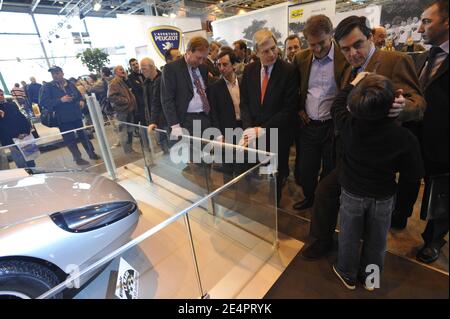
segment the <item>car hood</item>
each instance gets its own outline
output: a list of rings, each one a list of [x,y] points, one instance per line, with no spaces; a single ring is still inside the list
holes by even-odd
[[[0,228],[19,223],[60,211],[108,202],[119,201],[131,201],[136,202],[133,198],[126,190],[116,183],[102,176],[81,172],[68,172],[46,173],[29,175],[23,170],[18,169],[4,174],[0,174]]]

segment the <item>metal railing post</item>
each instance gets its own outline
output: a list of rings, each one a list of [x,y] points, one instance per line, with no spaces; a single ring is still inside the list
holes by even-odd
[[[185,224],[187,229],[187,233],[190,246],[194,265],[197,282],[197,283],[200,293],[202,299],[209,299],[209,295],[205,292],[204,292],[201,280],[195,249],[192,234],[189,220],[188,213],[187,212],[184,216]]]
[[[85,95],[85,96],[89,110],[95,130],[100,148],[103,159],[107,170],[110,176],[113,180],[117,180],[116,168],[110,148],[107,140],[106,135],[101,108],[94,93],[92,96]]]

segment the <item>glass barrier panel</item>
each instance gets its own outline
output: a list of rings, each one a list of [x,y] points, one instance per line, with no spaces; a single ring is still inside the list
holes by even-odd
[[[200,292],[188,236],[183,216],[152,235],[127,249],[102,265],[81,275],[76,274],[91,265],[103,255],[114,251],[115,246],[109,245],[101,248],[103,241],[97,240],[89,244],[88,240],[78,239],[84,246],[84,256],[90,253],[92,257],[80,267],[77,263],[78,258],[66,267],[75,275],[64,285],[64,289],[55,294],[50,290],[40,298],[89,299],[197,299],[202,297]],[[140,205],[142,214],[136,227],[133,231],[128,240],[137,238],[139,234],[151,229],[150,226],[164,222],[167,216],[163,211],[155,212],[154,208]],[[127,243],[124,238],[118,238],[115,242],[123,244]],[[118,226],[111,235],[118,235]],[[150,209],[152,215],[148,214]]]
[[[9,164],[2,169],[23,167],[28,166],[43,169],[53,169],[57,170],[66,169],[71,169],[103,173],[107,170],[101,168],[102,160],[100,153],[96,136],[92,126],[89,126],[60,133],[58,129],[52,129],[48,135],[42,135],[38,138],[34,138],[32,134],[27,136],[22,139],[15,139],[15,144],[1,147],[2,152],[7,158]]]
[[[214,208],[212,211],[199,207],[190,211],[189,215],[191,227],[194,239],[194,246],[197,256],[201,280],[204,289],[211,298],[237,298],[239,294],[252,280],[261,268],[272,256],[277,246],[276,180],[272,176],[260,174],[261,165],[257,165],[252,169],[248,170],[231,180],[226,186],[217,189],[210,199]]]

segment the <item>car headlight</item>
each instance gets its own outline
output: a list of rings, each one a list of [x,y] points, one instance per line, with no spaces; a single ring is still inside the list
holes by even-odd
[[[108,225],[118,221],[135,212],[138,206],[134,202],[126,201],[121,201],[119,202],[115,202],[95,205],[87,206],[80,208],[59,212],[50,215],[51,219],[61,228],[67,231],[76,233],[81,232],[88,232]]]

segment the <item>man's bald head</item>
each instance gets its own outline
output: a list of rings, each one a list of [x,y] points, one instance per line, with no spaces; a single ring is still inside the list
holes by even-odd
[[[140,65],[141,71],[145,78],[153,78],[156,72],[156,69],[154,61],[150,58],[146,57],[141,60]]]
[[[384,27],[380,26],[372,29],[373,41],[376,47],[380,49],[380,48],[384,47],[386,43],[387,33],[386,29]]]
[[[114,68],[114,74],[119,77],[123,78],[127,78],[127,75],[123,66],[121,65],[119,65]]]

